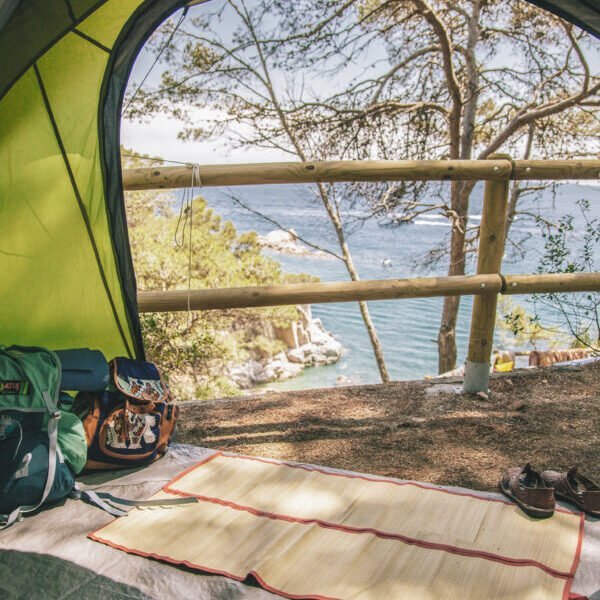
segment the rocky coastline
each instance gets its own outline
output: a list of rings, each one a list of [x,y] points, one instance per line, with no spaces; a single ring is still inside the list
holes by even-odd
[[[320,319],[313,318],[310,304],[298,306],[299,319],[288,327],[282,327],[272,326],[268,334],[271,339],[283,342],[287,349],[275,355],[263,358],[253,358],[242,363],[229,363],[226,370],[226,377],[242,390],[251,390],[258,386],[299,376],[306,367],[326,365],[336,362],[342,356],[343,346],[324,327]]]
[[[260,247],[275,251],[280,253],[297,256],[306,256],[318,258],[331,258],[331,255],[321,250],[309,247],[298,239],[297,234],[293,228],[289,230],[274,230],[264,235],[258,235],[257,240]]]

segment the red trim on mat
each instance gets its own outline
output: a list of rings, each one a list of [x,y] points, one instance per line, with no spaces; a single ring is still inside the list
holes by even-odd
[[[587,600],[585,596],[580,596],[577,594],[571,594],[570,592],[573,582],[575,574],[579,565],[582,545],[584,534],[585,517],[584,513],[580,513],[579,539],[571,569],[571,578],[567,580],[563,594],[563,600],[568,600],[571,598],[579,598],[582,600]]]
[[[576,573],[579,563],[581,550],[584,534],[585,517],[584,513],[580,513],[579,537],[575,555],[571,569],[571,573]]]
[[[170,557],[152,553],[148,553],[117,544],[96,535],[96,532],[105,527],[105,525],[99,529],[87,535],[87,537],[92,540],[125,552],[143,557],[163,561],[175,565],[182,565],[194,569],[203,571],[208,573],[220,575],[242,582],[249,576],[253,576],[257,581],[261,587],[271,592],[293,600],[299,600],[303,599],[312,600],[340,600],[334,597],[318,595],[296,595],[290,594],[269,585],[254,571],[249,571],[245,577],[241,577],[225,571],[210,568],[185,560],[178,560]]]

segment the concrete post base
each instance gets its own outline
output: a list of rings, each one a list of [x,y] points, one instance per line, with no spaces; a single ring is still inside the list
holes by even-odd
[[[490,366],[488,362],[484,363],[474,362],[467,360],[465,366],[465,371],[463,387],[463,391],[466,393],[488,392],[489,384],[489,376]]]

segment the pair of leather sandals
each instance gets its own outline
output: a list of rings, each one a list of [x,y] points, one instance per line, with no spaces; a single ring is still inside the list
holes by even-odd
[[[535,518],[547,518],[553,516],[555,505],[555,498],[567,501],[591,516],[600,518],[600,486],[578,473],[576,466],[563,473],[549,470],[537,473],[528,462],[524,467],[514,467],[507,470],[502,477],[499,485],[503,494],[513,501],[528,515]]]

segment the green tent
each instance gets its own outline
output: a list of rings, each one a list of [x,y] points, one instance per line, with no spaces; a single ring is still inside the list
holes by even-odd
[[[179,0],[0,0],[0,339],[1,344],[43,345],[56,349],[87,346],[101,349],[107,356],[124,355],[144,357],[136,300],[136,289],[125,218],[119,154],[120,113],[125,86],[134,61],[147,38],[162,21],[187,2]],[[594,0],[533,1],[569,19],[598,36],[600,32],[600,10]]]
[[[119,126],[122,97],[134,59],[150,33],[184,1],[101,0],[4,0],[0,5],[0,171],[0,337],[3,344],[45,345],[56,349],[87,346],[101,349],[107,356],[124,355],[143,357],[143,351],[136,302],[135,281],[125,221],[119,154]]]

